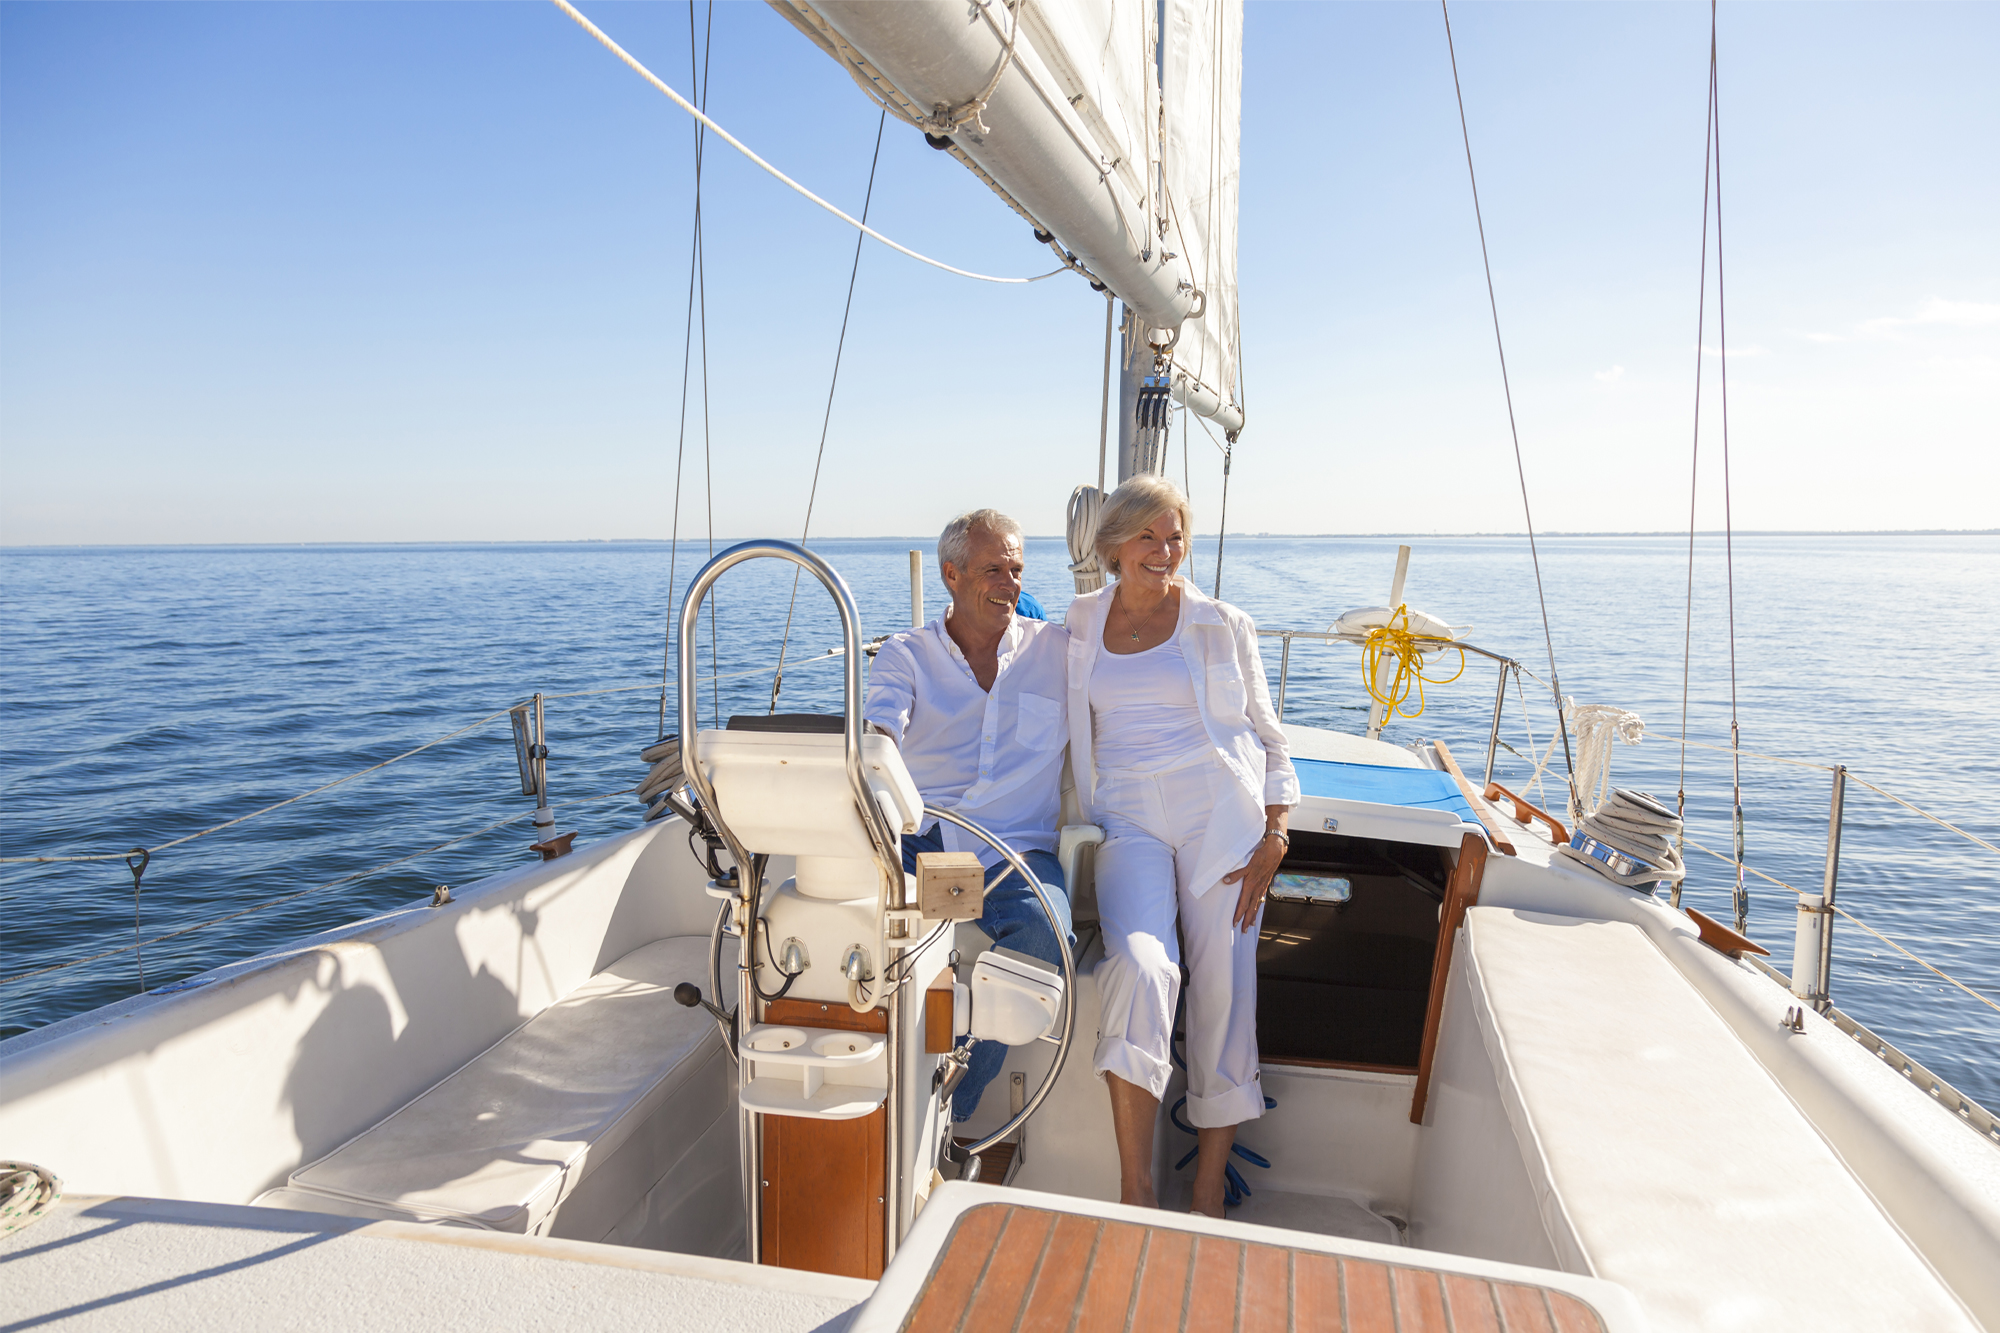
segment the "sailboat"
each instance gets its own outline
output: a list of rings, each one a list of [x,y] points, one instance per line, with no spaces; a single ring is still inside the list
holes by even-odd
[[[9,1328],[77,1321],[242,1327],[428,1327],[1590,1329],[2000,1330],[2000,1134],[1982,1109],[1914,1083],[1825,1010],[1819,938],[1804,928],[1787,977],[1738,931],[1676,907],[1669,842],[1676,812],[1618,793],[1551,812],[1491,781],[1491,739],[1394,741],[1398,675],[1450,651],[1508,661],[1404,605],[1399,564],[1387,604],[1316,634],[1372,653],[1368,735],[1287,724],[1304,791],[1259,947],[1265,1117],[1244,1125],[1230,1217],[1186,1214],[1186,1136],[1169,1086],[1156,1139],[1160,1211],[1120,1206],[1107,1095],[1075,1048],[1098,1020],[1090,826],[1068,817],[1061,842],[1080,943],[1053,972],[992,950],[945,883],[903,874],[896,841],[932,816],[892,745],[859,727],[867,632],[840,572],[801,543],[743,542],[706,565],[680,605],[676,738],[645,750],[657,819],[585,846],[545,833],[542,860],[0,1044],[0,1146],[16,1189],[0,1252]],[[770,0],[873,101],[987,183],[1071,272],[1120,306],[1095,484],[1074,490],[1070,538],[1079,591],[1102,584],[1090,552],[1097,502],[1115,478],[1162,468],[1166,421],[1178,406],[1234,443],[1244,428],[1235,283],[1241,0]],[[719,579],[759,559],[792,564],[840,611],[844,712],[702,724],[692,628]],[[1012,1052],[961,1142],[944,1114],[968,1034],[1007,1042]],[[523,787],[545,790],[539,738],[522,722]],[[1482,781],[1459,763],[1486,744]]]

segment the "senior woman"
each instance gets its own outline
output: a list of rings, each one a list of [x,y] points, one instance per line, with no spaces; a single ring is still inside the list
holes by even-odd
[[[1191,1211],[1222,1217],[1225,1169],[1238,1124],[1263,1114],[1256,1036],[1256,951],[1264,897],[1288,845],[1286,819],[1300,792],[1264,678],[1253,620],[1240,610],[1205,596],[1178,572],[1187,554],[1192,518],[1188,499],[1168,480],[1148,473],[1128,480],[1108,497],[1100,513],[1095,550],[1114,583],[1076,599],[1068,611],[1067,691],[1072,763],[1085,816],[1105,828],[1094,880],[1106,955],[1097,970],[1103,1013],[1094,1064],[1109,1086],[1120,1161],[1122,1203],[1156,1207],[1152,1176],[1154,1128],[1171,1069],[1170,1046],[1180,984],[1179,926],[1190,974],[1187,1026],[1188,1114],[1201,1143]]]

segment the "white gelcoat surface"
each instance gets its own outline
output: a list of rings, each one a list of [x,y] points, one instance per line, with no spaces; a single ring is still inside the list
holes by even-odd
[[[1633,925],[1475,906],[1464,929],[1469,999],[1548,1235],[1564,1268],[1610,1278],[1635,1292],[1657,1330],[1718,1331],[1797,1323],[1813,1328],[1973,1330],[1976,1326],[1774,1081]]]
[[[1464,949],[1454,951],[1414,1178],[1410,1220],[1410,1243],[1423,1248],[1549,1268],[1560,1266],[1538,1212],[1537,1205],[1472,1007]]]
[[[509,1333],[513,1330],[562,1330],[566,1333],[630,1333],[638,1329],[711,1330],[720,1333],[836,1333],[874,1284],[853,1279],[581,1242],[510,1236],[397,1222],[366,1222],[305,1213],[130,1198],[69,1196],[47,1218],[0,1241],[8,1320],[119,1333],[174,1329],[258,1333],[275,1328],[321,1333],[366,1329],[422,1329],[442,1333]]]

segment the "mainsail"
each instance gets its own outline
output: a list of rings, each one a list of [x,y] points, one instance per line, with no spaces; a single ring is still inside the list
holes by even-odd
[[[1242,0],[1167,0],[1162,48],[1164,119],[1164,180],[1170,239],[1186,258],[1205,300],[1201,315],[1185,324],[1174,354],[1173,396],[1202,416],[1214,418],[1232,435],[1243,426],[1237,371],[1239,355],[1237,285],[1242,19]]]

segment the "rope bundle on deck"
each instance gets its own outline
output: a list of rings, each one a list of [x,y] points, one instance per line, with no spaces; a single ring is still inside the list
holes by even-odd
[[[671,806],[668,798],[686,783],[679,738],[674,735],[666,737],[641,751],[640,759],[653,766],[647,777],[636,789],[637,796],[643,801],[652,803],[645,817],[646,822],[652,822],[669,813]]]
[[[62,1196],[61,1181],[49,1170],[31,1163],[0,1160],[0,1236],[29,1226],[46,1214]]]

